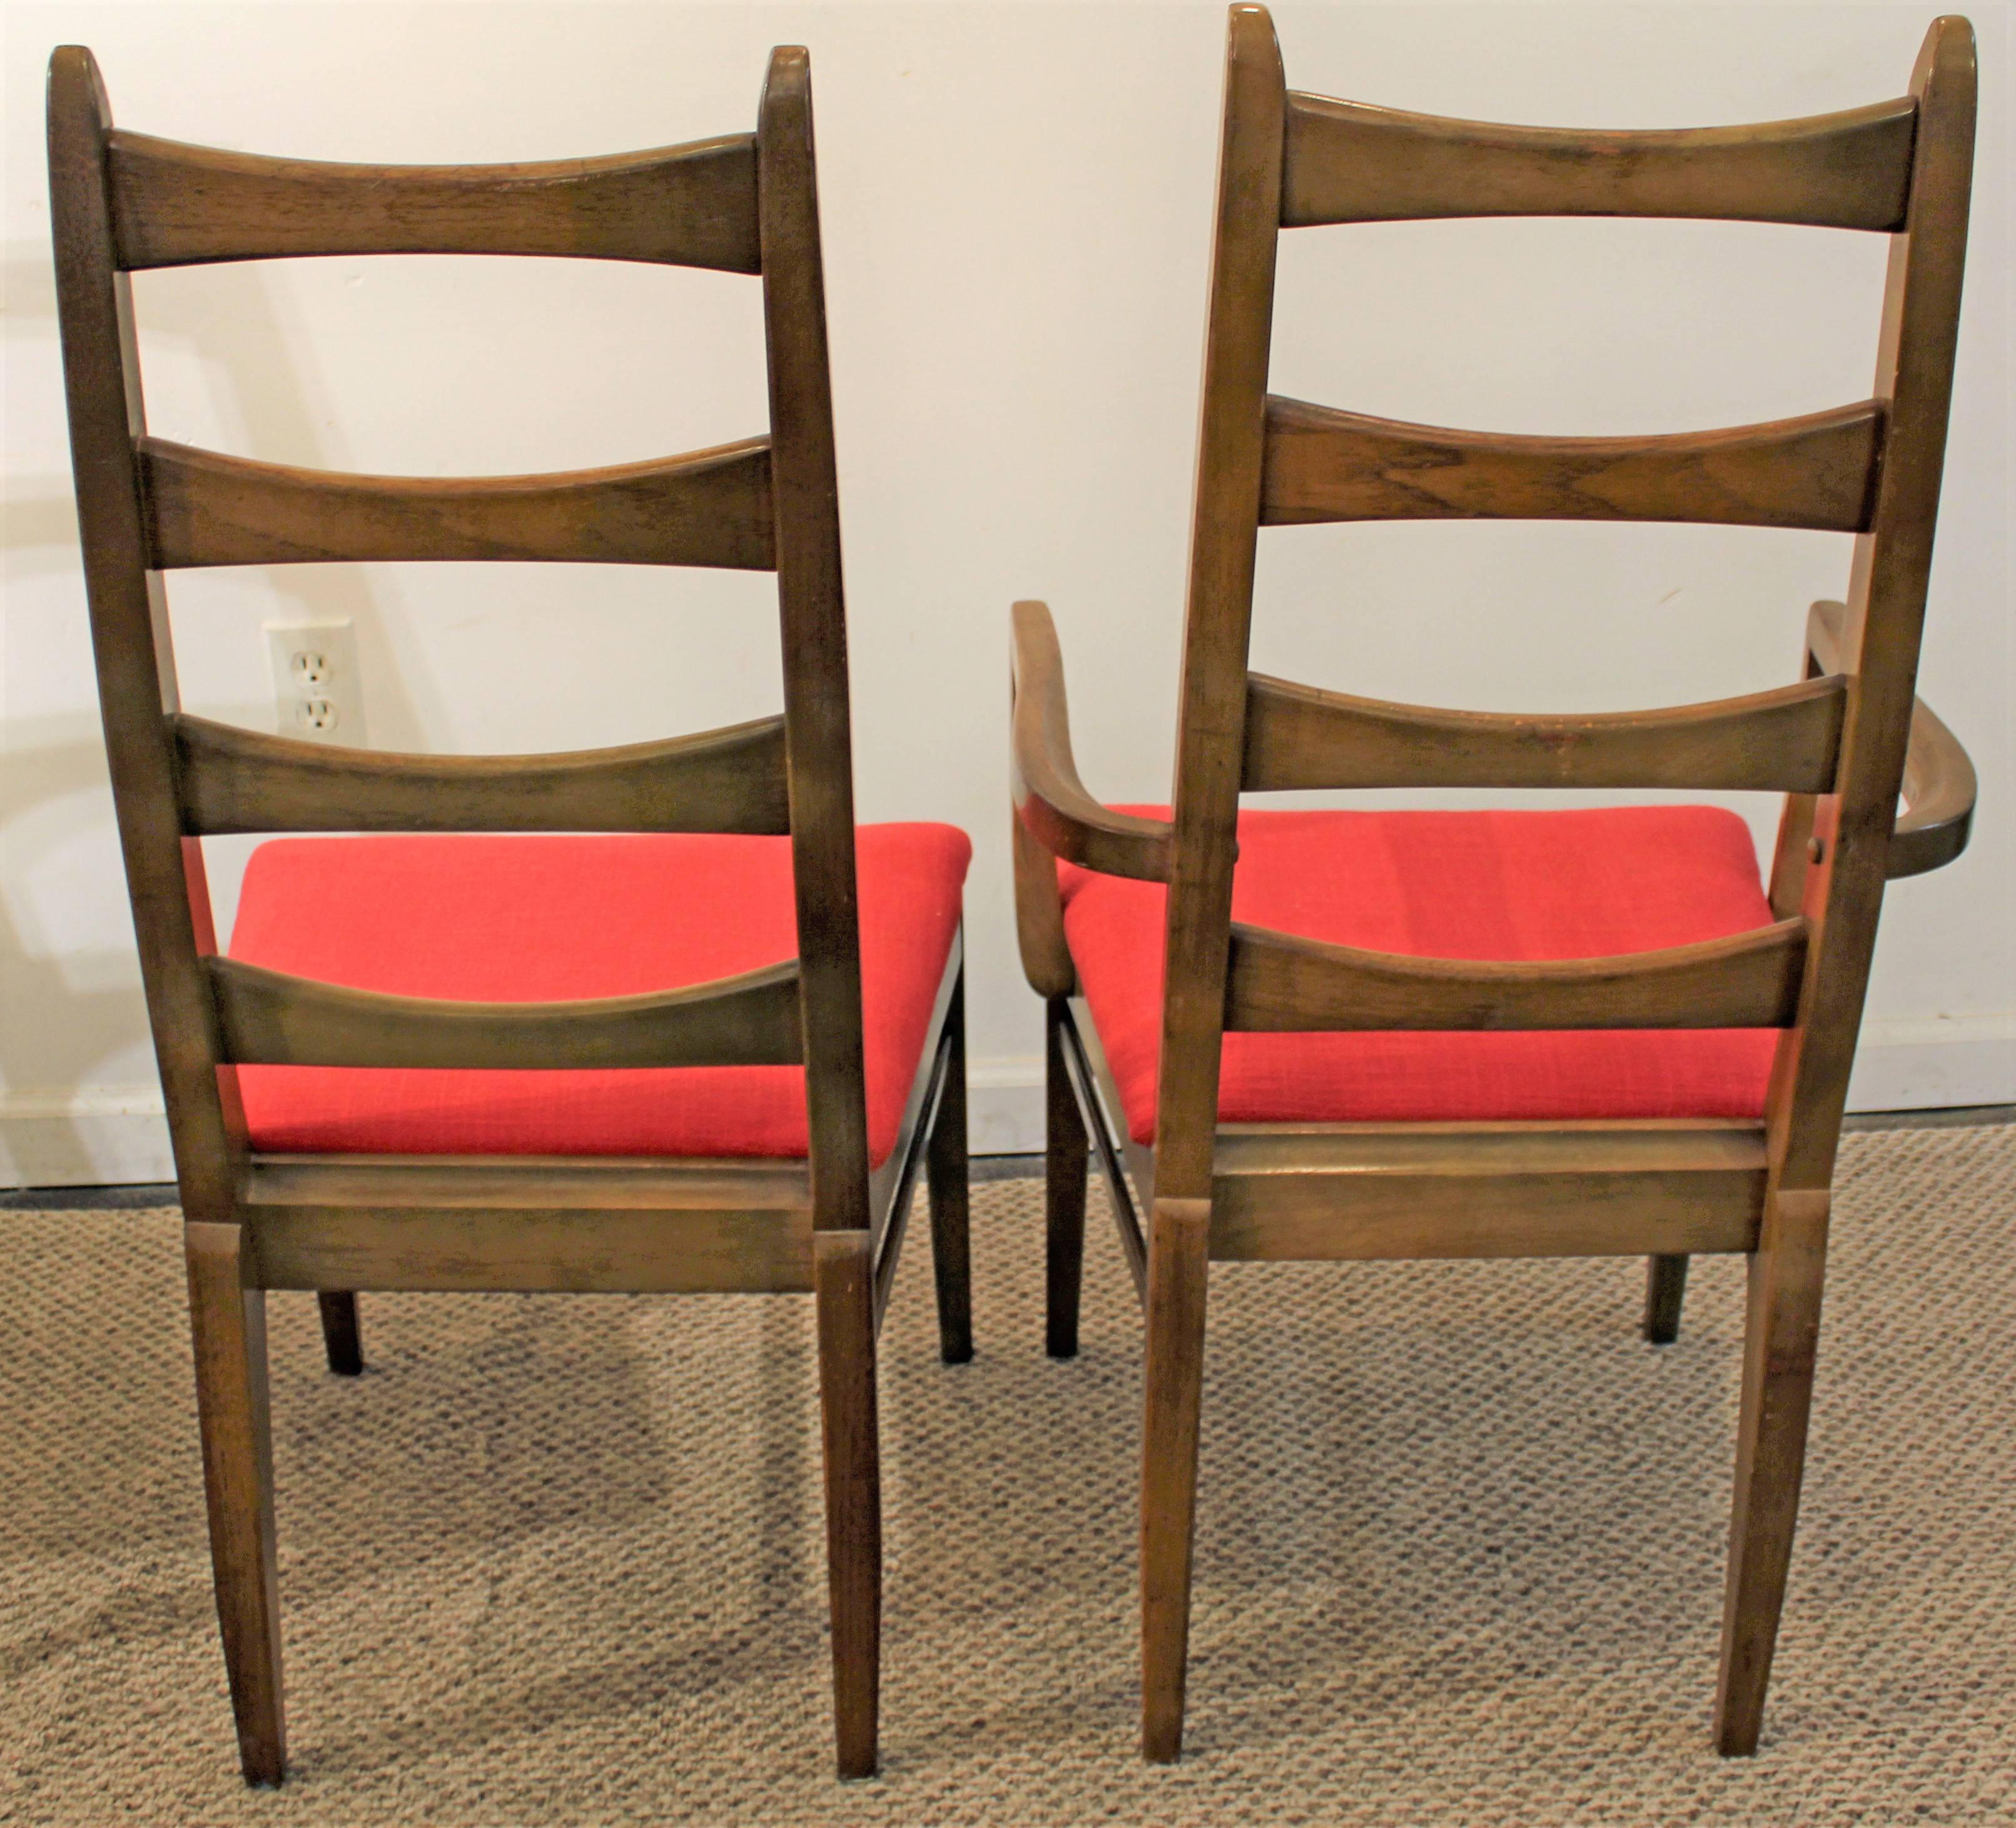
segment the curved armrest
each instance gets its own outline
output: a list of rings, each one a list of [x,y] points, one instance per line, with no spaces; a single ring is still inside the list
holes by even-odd
[[[1095,872],[1153,881],[1168,880],[1170,825],[1166,822],[1111,811],[1090,796],[1078,778],[1071,750],[1062,658],[1049,611],[1041,602],[1024,601],[1013,606],[1012,791],[1019,823],[1050,853]]]
[[[1959,856],[1968,844],[1978,790],[1975,772],[1964,746],[1921,699],[1914,700],[1903,780],[1903,811],[1896,821],[1888,858],[1887,876],[1892,880],[1936,869]],[[1823,600],[1812,605],[1806,635],[1808,650],[1823,672],[1838,672],[1846,609],[1841,603]]]

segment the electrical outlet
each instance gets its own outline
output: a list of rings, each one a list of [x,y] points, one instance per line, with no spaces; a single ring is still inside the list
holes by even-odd
[[[365,719],[354,628],[347,618],[322,621],[265,624],[275,686],[278,733],[298,739],[354,747],[365,746]]]

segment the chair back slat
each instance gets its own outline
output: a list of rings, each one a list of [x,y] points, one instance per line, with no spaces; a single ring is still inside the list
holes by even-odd
[[[141,445],[153,565],[160,569],[368,560],[528,560],[772,569],[775,547],[767,437],[680,456],[584,472],[488,478],[417,478],[316,471],[247,459],[148,438]]]
[[[1570,716],[1447,711],[1364,699],[1255,674],[1248,675],[1244,790],[1464,786],[1523,788],[1648,788],[1822,793],[1832,789],[1845,709],[1847,682],[1834,675],[1743,697],[1646,711]]]
[[[1841,113],[1756,125],[1672,131],[1567,130],[1452,120],[1298,93],[1288,95],[1280,221],[1284,227],[1393,220],[1515,215],[1693,218],[1894,231],[1904,222],[1917,106],[1910,96]]]
[[[1408,424],[1275,397],[1269,399],[1262,524],[1435,518],[1582,519],[1709,523],[1856,532],[1868,525],[1881,440],[1882,412],[1873,401],[1761,425],[1694,433],[1629,437],[1555,437],[1495,434]]]
[[[783,833],[788,831],[784,720],[780,715],[671,739],[538,757],[445,757],[341,748],[273,736],[177,713],[174,719],[183,829],[193,835],[286,832],[556,831]]]
[[[117,130],[109,135],[109,173],[117,264],[129,270],[276,257],[399,254],[445,254],[576,257],[650,262],[749,273],[758,271],[754,136],[745,133],[661,149],[590,159],[470,167],[380,166],[273,158],[185,144]]]
[[[671,992],[556,1002],[479,1002],[414,998],[369,991],[293,976],[225,956],[205,959],[226,1061],[238,1064],[466,1070],[622,1069],[798,1063],[801,1058],[796,964],[790,962]]]
[[[1494,963],[1422,958],[1359,950],[1233,923],[1226,1000],[1226,1031],[1476,1031],[1784,1027],[1795,1021],[1809,930],[1805,919],[1796,917],[1762,929],[1700,944],[1607,959]]]

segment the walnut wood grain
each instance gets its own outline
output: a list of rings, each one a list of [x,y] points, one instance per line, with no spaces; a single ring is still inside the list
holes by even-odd
[[[1155,881],[1168,880],[1169,822],[1110,810],[1092,797],[1078,777],[1071,744],[1067,700],[1060,649],[1047,605],[1023,600],[1012,607],[1011,790],[1017,818],[1051,855],[1105,873]],[[1024,889],[1021,901],[1024,923],[1042,912]]]
[[[1264,7],[1242,3],[1230,10],[1181,678],[1164,939],[1165,970],[1157,1097],[1157,1178],[1150,1202],[1209,1199],[1212,1133],[1216,1116],[1244,738],[1247,670],[1265,450],[1265,420],[1278,238],[1285,83],[1274,27]],[[1153,1727],[1151,1758],[1175,1758],[1179,1749],[1180,1719],[1170,1738],[1166,1719]],[[1166,1671],[1149,1686],[1169,1693]]]
[[[1723,1756],[1751,1755],[1758,1746],[1796,1520],[1822,1291],[1831,1183],[1906,772],[1952,394],[1971,196],[1978,81],[1972,27],[1950,15],[1932,23],[1911,83],[1919,112],[1903,232],[1892,239],[1873,393],[1886,407],[1886,449],[1870,527],[1855,543],[1838,670],[1854,678],[1834,792],[1813,802],[1811,862],[1799,883],[1802,910],[1812,925],[1798,1021],[1780,1045],[1766,1103],[1770,1170],[1760,1238],[1753,1257],[1715,1736]]]
[[[1222,1261],[1409,1260],[1747,1251],[1755,1244],[1767,1165],[1761,1125],[1680,1120],[1623,1122],[1220,1126],[1212,1200],[1211,1257]]]
[[[117,131],[111,135],[110,178],[118,264],[127,270],[272,257],[401,254],[572,256],[676,264],[752,274],[758,270],[754,137],[746,133],[654,150],[578,160],[481,166],[370,165],[273,158]]]
[[[1514,215],[1593,215],[1714,218],[1889,231],[1903,223],[1917,107],[1910,96],[1838,113],[1751,125],[1643,131],[1516,126],[1427,116],[1295,92],[1288,96],[1281,221],[1283,226],[1395,220]]]
[[[646,995],[556,1002],[483,1002],[399,996],[301,978],[226,957],[213,957],[205,963],[216,1002],[225,1058],[240,1064],[466,1070],[606,1069],[796,1063],[801,1058],[797,965],[790,962],[682,989]]]
[[[277,1786],[285,1776],[286,1738],[265,1293],[250,1276],[244,1227],[198,1221],[185,1226],[185,1249],[199,1420],[216,1602],[243,1776],[251,1785]]]
[[[1430,518],[1582,519],[1707,523],[1853,531],[1867,527],[1882,434],[1881,409],[1869,401],[1795,419],[1704,432],[1640,437],[1566,437],[1517,436],[1413,425],[1275,397],[1269,398],[1262,519],[1264,525]]]
[[[428,1210],[349,1202],[246,1207],[261,1286],[275,1289],[607,1293],[808,1293],[812,1286],[810,1206],[783,1211],[736,1207],[598,1211],[541,1207],[517,1191],[496,1207]]]
[[[543,756],[446,757],[341,748],[266,735],[181,714],[173,718],[184,829],[189,833],[459,831],[707,832],[781,834],[789,829],[784,774],[784,721],[780,716],[657,742]]]
[[[1892,880],[1941,868],[1964,852],[1969,841],[1978,788],[1975,768],[1964,744],[1923,700],[1914,696],[1901,785],[1905,810],[1896,818],[1886,858],[1886,876]],[[1827,668],[1839,662],[1846,605],[1823,600],[1811,606],[1807,633],[1808,646],[1816,663]]]
[[[1226,1258],[1649,1254],[1672,1287],[1696,1250],[1748,1253],[1751,1294],[1715,1744],[1726,1755],[1755,1751],[1796,1512],[1820,1302],[1827,1202],[1885,878],[1910,859],[1921,817],[1956,849],[1974,788],[1957,743],[1912,703],[1943,457],[1966,238],[1976,80],[1971,27],[1957,17],[1934,22],[1906,101],[1805,121],[1688,133],[1576,133],[1433,121],[1298,95],[1283,105],[1265,13],[1233,8],[1179,725],[1154,1147],[1118,1144],[1119,1101],[1103,1070],[1082,1106],[1103,1149],[1123,1146],[1153,1204],[1149,1434],[1143,1492],[1144,1752],[1162,1761],[1180,1752],[1193,1430],[1179,1424],[1202,1348],[1202,1281],[1172,1220],[1179,1207],[1209,1213],[1211,1254]],[[1686,214],[1891,231],[1891,262],[1871,401],[1802,419],[1663,439],[1510,439],[1385,422],[1265,398],[1276,224],[1514,213]],[[1247,675],[1253,531],[1258,521],[1479,515],[1687,520],[1852,531],[1858,536],[1845,617],[1792,693],[1620,720],[1481,719],[1363,703]],[[1779,925],[1709,945],[1621,959],[1509,965],[1373,956],[1231,926],[1230,885],[1240,780],[1269,784],[1529,784],[1616,775],[1666,786],[1687,747],[1712,779],[1790,785],[1769,890]],[[1762,1125],[1414,1125],[1377,1142],[1360,1125],[1219,1125],[1216,1093],[1221,1029],[1519,1026],[1784,1026]],[[1049,905],[1025,896],[1024,947],[1046,994],[1062,973]],[[1075,1000],[1064,1032],[1098,1052],[1089,1009]]]
[[[1827,677],[1741,698],[1640,712],[1566,715],[1451,711],[1359,698],[1255,674],[1249,675],[1244,786],[1245,791],[1415,786],[1617,787],[1824,793],[1831,787],[1847,691],[1844,679]]]
[[[828,1447],[839,1764],[848,1776],[873,1769],[879,1567],[871,1249],[866,1128],[845,626],[808,66],[801,47],[772,56],[756,134],[658,152],[532,166],[427,168],[304,164],[115,135],[88,52],[67,46],[52,59],[49,145],[58,286],[85,568],[113,790],[188,1228],[218,1592],[247,1775],[267,1783],[283,1775],[269,1490],[258,1439],[264,1388],[250,1353],[260,1281],[347,1298],[356,1288],[818,1291]],[[575,255],[763,272],[771,437],[663,461],[560,475],[452,480],[329,476],[146,440],[124,268],[317,254],[428,252]],[[778,570],[784,719],[579,756],[449,759],[316,750],[179,717],[160,567],[412,558],[705,564]],[[800,963],[661,995],[556,1005],[436,1003],[301,981],[217,959],[199,832],[271,829],[534,829],[788,831],[792,840]],[[249,1160],[233,1060],[485,1068],[805,1062],[811,1155],[801,1162],[377,1158]],[[930,1140],[935,1229],[947,1248],[947,1340],[959,1346],[957,953],[923,1053],[938,1117]]]
[[[815,1229],[866,1232],[870,1226],[847,632],[809,62],[802,47],[779,47],[772,55],[759,106],[758,197],[772,427],[778,579],[787,736],[787,761]],[[843,1761],[859,1751],[862,1732],[858,1682],[841,1707]]]
[[[48,83],[48,149],[57,304],[86,596],[108,765],[143,985],[185,1220],[231,1223],[232,1189],[245,1150],[244,1121],[232,1076],[218,1072],[214,1013],[198,959],[216,948],[202,847],[183,835],[174,790],[175,761],[167,719],[178,703],[165,596],[159,577],[150,574],[135,446],[146,431],[128,279],[113,268],[106,149],[111,112],[89,51],[69,45],[52,53]]]
[[[1796,918],[1749,933],[1682,947],[1608,958],[1505,963],[1430,959],[1366,951],[1233,923],[1225,1018],[1228,1031],[1496,1031],[1541,1029],[1776,1027],[1793,1022],[1807,940],[1804,921]]]
[[[370,476],[291,468],[146,438],[140,447],[151,564],[161,569],[351,561],[555,561],[769,570],[774,564],[769,440],[761,437],[681,456],[582,472],[470,479]]]

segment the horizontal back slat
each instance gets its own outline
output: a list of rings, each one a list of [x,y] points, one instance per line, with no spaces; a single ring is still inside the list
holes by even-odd
[[[1713,218],[1895,232],[1904,224],[1917,105],[1909,96],[1843,113],[1756,125],[1673,131],[1571,130],[1507,125],[1426,116],[1299,93],[1288,96],[1281,217],[1283,226],[1500,215],[1594,215]]]
[[[745,134],[631,154],[540,163],[454,167],[383,166],[279,159],[194,146],[115,130],[108,139],[113,233],[118,265],[128,270],[261,258],[406,253],[581,257],[662,263],[747,273],[759,272],[754,136]]]
[[[1881,408],[1870,401],[1793,419],[1699,433],[1627,437],[1553,437],[1497,434],[1413,425],[1274,397],[1268,400],[1262,525],[1422,518],[1593,519],[1709,523],[1858,532],[1868,525],[1882,427]]]
[[[1794,1021],[1808,933],[1803,918],[1695,945],[1611,958],[1500,963],[1420,958],[1343,947],[1233,923],[1224,1023],[1228,1031],[1427,1031],[1777,1027]]]
[[[475,1070],[630,1068],[797,1063],[802,1058],[796,961],[674,991],[570,1002],[506,1003],[433,1000],[373,992],[294,977],[220,955],[204,960],[218,1013],[225,1060],[241,1064]]]
[[[173,718],[184,829],[193,835],[268,832],[561,831],[787,833],[789,829],[783,718],[777,716],[672,739],[560,754],[504,757],[439,757],[340,748],[272,736],[179,714]]]
[[[761,437],[671,459],[592,470],[535,476],[463,479],[366,476],[290,468],[149,439],[140,444],[153,565],[159,568],[366,560],[517,560],[677,565],[766,570],[776,563],[769,439]]]
[[[1846,697],[1846,681],[1836,676],[1715,703],[1636,712],[1564,716],[1443,711],[1355,697],[1255,674],[1249,675],[1243,790],[1251,791],[1427,786],[1670,788],[1824,793],[1832,787]]]

